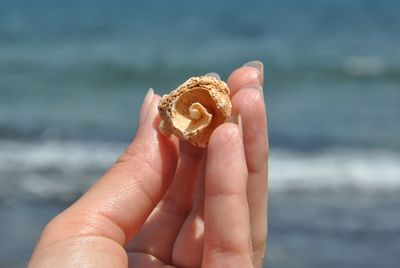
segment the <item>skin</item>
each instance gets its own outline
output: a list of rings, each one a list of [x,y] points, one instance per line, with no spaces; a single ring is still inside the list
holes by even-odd
[[[156,108],[160,97],[150,92],[145,98],[141,110],[137,135],[117,161],[81,198],[47,224],[36,246],[28,267],[199,267],[262,267],[267,235],[267,200],[268,194],[267,171],[268,146],[265,103],[261,89],[263,82],[262,68],[245,66],[233,71],[228,80],[234,113],[240,114],[241,124],[226,123],[218,127],[212,134],[207,151],[159,134],[158,127],[160,119]]]

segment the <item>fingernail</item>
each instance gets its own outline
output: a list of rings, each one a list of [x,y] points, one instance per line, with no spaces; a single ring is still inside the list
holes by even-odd
[[[157,116],[159,112],[158,111],[158,107],[159,101],[155,100],[154,99],[150,105],[148,113],[146,117],[146,120],[150,120],[153,121],[156,116]]]
[[[154,94],[154,90],[151,88],[150,87],[144,99],[141,110],[140,115],[139,124],[142,124],[146,117],[148,113],[150,104],[151,104],[151,100],[153,99]]]
[[[154,94],[154,90],[153,88],[149,88],[148,92],[147,92],[145,97],[144,99],[144,103],[148,102],[147,103],[147,105],[149,105],[152,98],[153,98]]]
[[[214,72],[210,72],[210,73],[205,74],[205,76],[216,78],[216,79],[221,80],[220,75],[218,73]]]
[[[241,114],[237,114],[239,115],[232,115],[225,120],[225,123],[232,123],[238,125],[240,134],[243,139],[243,131],[242,118]]]
[[[258,69],[259,72],[258,77],[259,80],[261,85],[263,85],[264,79],[264,65],[261,61],[257,60],[252,60],[254,61],[250,61],[244,64],[243,66],[252,67]]]
[[[264,68],[264,66],[262,62],[258,60],[252,60],[254,61],[250,61],[244,64],[243,66],[247,66],[256,68],[257,69],[262,72],[263,72]]]

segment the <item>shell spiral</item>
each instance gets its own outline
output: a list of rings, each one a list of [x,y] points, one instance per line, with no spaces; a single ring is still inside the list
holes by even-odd
[[[199,77],[192,77],[169,94],[162,97],[158,106],[159,113],[161,118],[160,131],[166,135],[175,135],[180,139],[188,141],[195,146],[202,148],[206,147],[213,130],[225,121],[225,119],[231,115],[232,106],[229,97],[230,91],[226,83],[213,77],[203,76]]]

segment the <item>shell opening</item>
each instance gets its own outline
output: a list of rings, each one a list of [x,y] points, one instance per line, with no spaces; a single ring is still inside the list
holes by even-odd
[[[190,117],[197,120],[201,118],[203,114],[211,115],[207,112],[207,111],[200,103],[196,102],[191,105],[189,109]]]
[[[198,130],[200,130],[206,127],[210,124],[212,118],[212,114],[208,113],[207,109],[198,102],[196,102],[191,105],[189,109],[189,114],[191,118],[195,121],[194,124],[190,124],[188,127],[189,132],[194,132],[192,131],[194,130],[190,129],[191,125],[195,126]]]
[[[175,128],[179,129],[183,133],[189,137],[193,134],[200,132],[207,128],[212,122],[216,108],[215,102],[212,99],[207,90],[200,89],[196,89],[194,94],[190,91],[182,95],[176,102],[174,109],[174,113],[172,118],[172,122]],[[190,92],[192,94],[187,94]]]

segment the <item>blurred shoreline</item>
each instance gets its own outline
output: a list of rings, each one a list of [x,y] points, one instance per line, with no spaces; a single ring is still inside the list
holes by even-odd
[[[13,203],[37,202],[66,203],[72,202],[113,163],[127,144],[121,143],[98,141],[68,141],[48,140],[39,142],[15,142],[0,141],[0,166],[1,176],[0,202]],[[400,152],[383,149],[352,149],[341,147],[335,147],[329,149],[314,151],[297,151],[275,148],[271,148],[269,165],[270,191],[283,194],[288,193],[307,195],[337,193],[352,195],[358,193],[364,193],[368,195],[400,193]]]

